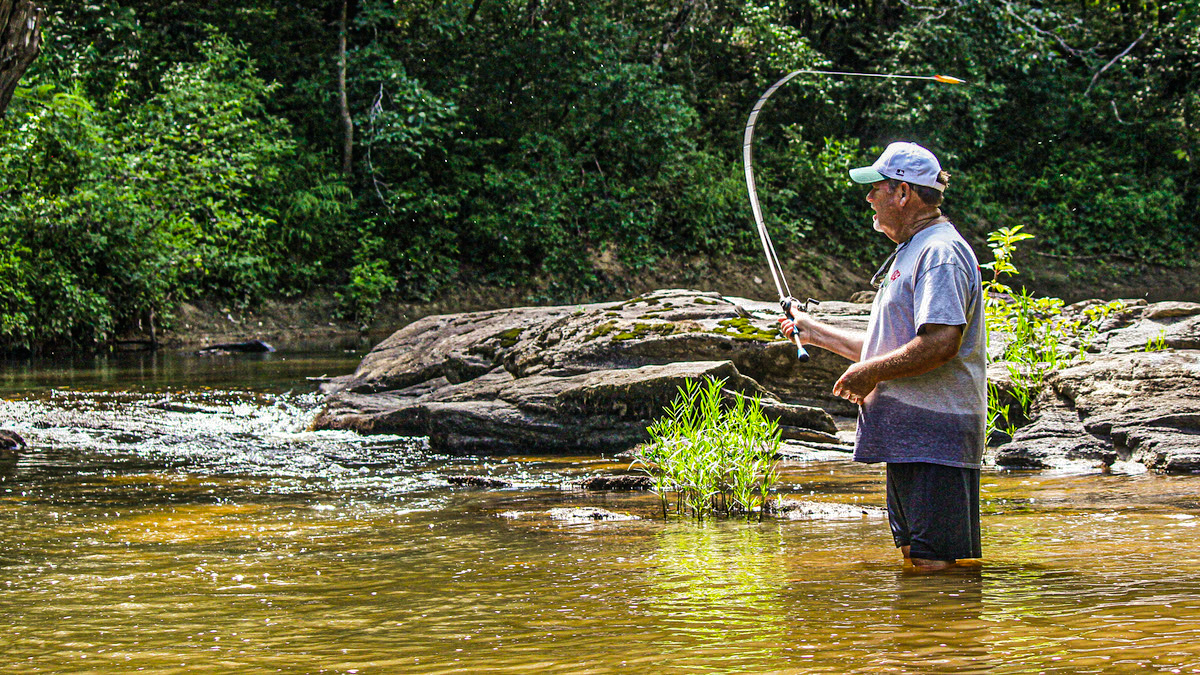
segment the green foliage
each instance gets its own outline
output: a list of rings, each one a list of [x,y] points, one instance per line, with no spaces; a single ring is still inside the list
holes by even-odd
[[[380,259],[373,254],[373,250],[383,245],[378,239],[366,239],[358,256],[358,262],[350,271],[350,280],[344,291],[337,296],[341,307],[342,316],[352,320],[361,325],[369,325],[374,316],[378,304],[385,295],[394,291],[398,280],[391,274],[387,261]]]
[[[144,322],[160,322],[180,300],[199,292],[246,302],[279,287],[282,255],[279,212],[288,206],[288,166],[298,161],[286,122],[267,113],[262,103],[273,89],[256,77],[254,64],[228,40],[216,34],[199,46],[201,61],[179,64],[163,74],[160,91],[141,105],[108,108],[88,99],[79,83],[70,90],[34,75],[0,130],[0,187],[9,197],[0,208],[0,236],[12,242],[11,254],[23,273],[9,276],[15,304],[2,336],[9,347],[33,348],[57,344],[95,344]]]
[[[1111,313],[1125,308],[1119,300],[1086,308],[1080,318],[1063,318],[1063,301],[1058,298],[1034,296],[1024,288],[1015,293],[1008,282],[1020,273],[1013,261],[1017,243],[1034,238],[1019,225],[990,233],[988,239],[994,261],[980,266],[992,272],[992,278],[984,282],[985,312],[989,341],[1005,340],[1001,361],[1005,363],[1010,379],[1010,403],[996,385],[988,383],[988,437],[998,430],[1011,438],[1020,420],[1028,419],[1030,408],[1046,376],[1055,370],[1084,359],[1102,323]]]
[[[760,518],[770,491],[778,477],[775,457],[781,440],[777,422],[766,418],[758,400],[734,392],[731,403],[726,402],[725,380],[709,377],[703,385],[693,379],[687,381],[661,419],[648,428],[652,440],[637,450],[635,461],[651,476],[656,493],[661,496],[664,518],[669,514],[668,494],[676,494],[676,512],[689,515],[699,521],[709,516],[742,513],[749,520],[757,510]]]
[[[1168,350],[1168,347],[1165,337],[1165,330],[1160,330],[1156,336],[1148,339],[1142,351],[1150,353]]]
[[[821,254],[855,261],[876,256],[882,240],[868,230],[869,209],[844,169],[871,161],[890,140],[912,139],[933,148],[954,176],[945,209],[961,224],[980,223],[978,233],[1023,225],[1044,252],[1167,265],[1191,263],[1200,235],[1200,18],[1193,0],[1148,3],[1009,0],[1005,2],[817,3],[788,0],[676,3],[493,0],[481,3],[363,1],[351,3],[345,93],[355,127],[352,172],[341,173],[343,132],[338,81],[338,4],[314,0],[181,3],[170,0],[97,0],[48,6],[45,46],[0,129],[0,237],[12,246],[0,265],[5,301],[0,338],[6,348],[93,343],[152,322],[162,324],[184,298],[216,294],[234,303],[339,288],[345,314],[366,321],[387,299],[428,300],[457,283],[535,286],[538,300],[561,303],[609,294],[634,273],[667,258],[758,256],[741,167],[741,134],[750,106],[769,84],[793,69],[959,75],[969,87],[899,80],[799,76],[776,93],[758,120],[754,165],[764,214],[780,256],[801,263]]]

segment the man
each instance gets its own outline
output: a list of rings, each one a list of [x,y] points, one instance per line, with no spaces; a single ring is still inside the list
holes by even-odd
[[[866,198],[875,212],[874,227],[898,245],[872,282],[877,289],[866,334],[843,330],[813,320],[808,314],[794,310],[781,323],[786,335],[798,334],[801,342],[824,348],[854,361],[834,386],[833,393],[860,406],[854,459],[859,462],[887,462],[887,504],[892,534],[904,557],[919,571],[938,571],[961,560],[981,557],[979,506],[980,465],[985,441],[986,395],[986,339],[980,270],[974,252],[939,209],[949,178],[931,151],[913,143],[892,143],[873,165],[849,171],[853,181],[872,186]]]

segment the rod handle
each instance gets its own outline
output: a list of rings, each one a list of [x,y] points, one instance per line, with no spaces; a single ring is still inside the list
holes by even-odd
[[[800,303],[797,299],[790,297],[786,297],[781,299],[780,303],[785,315],[794,320],[793,310],[803,312],[807,312],[807,303]],[[810,355],[801,342],[798,333],[794,332],[792,338],[793,343],[797,346],[797,357],[800,362],[805,362],[809,360]],[[817,303],[810,299],[809,302]]]
[[[810,356],[806,349],[800,342],[797,336],[794,341],[797,347],[797,357],[800,362],[806,362],[809,360]]]

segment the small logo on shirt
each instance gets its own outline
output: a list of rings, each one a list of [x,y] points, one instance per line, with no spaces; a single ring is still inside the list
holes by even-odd
[[[895,269],[892,273],[889,278],[884,281],[879,287],[878,291],[882,292],[902,275],[899,269]]]

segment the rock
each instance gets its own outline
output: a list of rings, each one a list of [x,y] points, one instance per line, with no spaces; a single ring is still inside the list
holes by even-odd
[[[817,403],[842,411],[850,405],[828,393],[848,362],[823,351],[805,365],[796,360],[794,347],[777,332],[777,305],[687,290],[660,291],[623,302],[564,307],[528,308],[428,317],[399,330],[369,353],[352,376],[323,383],[328,396],[313,428],[428,436],[432,448],[454,452],[623,451],[647,439],[646,426],[659,417],[686,381],[713,377],[725,379],[727,397],[736,392],[761,397],[766,415],[778,420],[786,437],[836,442],[834,421]],[[864,326],[869,308],[847,303],[823,303],[819,309],[825,319],[840,325]]]
[[[170,412],[185,413],[210,413],[214,411],[207,409],[182,403],[167,398],[146,404],[146,407]]]
[[[250,340],[241,342],[216,344],[205,347],[196,352],[200,355],[217,355],[235,353],[271,353],[275,351],[274,347],[260,340]]]
[[[1200,470],[1200,351],[1179,351],[1103,354],[1047,376],[1043,391],[1033,407],[1031,424],[1019,430],[1012,442],[999,447],[995,453],[997,465],[1015,467],[1049,467],[1068,460],[1092,460],[1104,466],[1117,461],[1135,461],[1164,472],[1190,472]]]
[[[608,475],[596,476],[581,480],[575,485],[584,490],[616,490],[637,491],[652,490],[653,482],[649,475],[640,475],[626,474],[624,475]]]
[[[542,519],[571,523],[584,523],[600,521],[624,521],[639,520],[636,516],[618,513],[594,507],[562,507],[550,509],[546,512],[514,511],[506,511],[497,515],[510,520]]]
[[[13,431],[7,430],[0,430],[0,460],[10,460],[18,458],[21,451],[28,447],[26,442],[20,435]]]
[[[726,397],[740,392],[760,397],[767,415],[779,421],[786,443],[782,455],[804,460],[845,454],[830,414],[855,415],[858,409],[828,393],[849,362],[823,350],[813,350],[810,362],[800,364],[793,348],[777,331],[777,304],[689,290],[663,290],[621,302],[561,307],[534,307],[426,317],[399,330],[369,353],[353,375],[331,379],[320,387],[328,396],[312,427],[428,437],[434,450],[456,453],[493,452],[588,452],[621,453],[648,439],[646,429],[686,381],[714,377],[726,379]],[[1079,461],[1104,466],[1120,461],[1137,461],[1162,472],[1200,471],[1200,307],[1189,303],[1146,303],[1138,299],[1106,317],[1092,341],[1086,361],[1047,375],[1028,420],[1015,416],[1016,436],[989,455],[1004,467],[1051,467]],[[845,329],[864,330],[871,308],[867,304],[825,302],[812,309],[817,318]],[[988,375],[1015,411],[1015,391],[1005,363],[992,363]],[[1103,301],[1093,300],[1064,307],[1063,318],[1077,317]],[[1145,352],[1147,341],[1157,337],[1169,351]],[[1088,344],[1061,344],[1062,353],[1080,353]],[[992,348],[998,358],[1005,336],[994,335]]]
[[[621,521],[638,520],[636,516],[618,513],[594,507],[562,507],[549,510],[548,514],[552,520],[571,522],[607,521]]]
[[[1013,468],[1053,468],[1061,466],[1070,461],[1092,460],[1101,465],[1110,465],[1118,459],[1116,452],[1109,443],[1088,433],[1083,424],[1068,408],[1060,406],[1046,406],[1035,413],[1035,422],[1017,430],[1012,441],[998,448],[994,456],[997,465]]]
[[[1142,310],[1142,318],[1155,320],[1172,318],[1185,317],[1200,315],[1200,303],[1184,302],[1160,302],[1148,305]]]
[[[573,450],[619,452],[647,439],[646,427],[668,406],[686,380],[699,380],[709,376],[727,379],[727,390],[764,396],[764,412],[777,418],[784,427],[801,426],[828,433],[836,430],[830,417],[820,409],[783,403],[768,396],[756,382],[741,375],[730,361],[720,362],[693,362],[610,370],[560,377],[544,375],[515,378],[501,369],[467,382],[454,384],[443,377],[395,391],[360,394],[345,392],[330,397],[312,425],[318,429],[351,429],[359,432],[428,436],[432,448],[454,452],[560,452]]]
[[[883,518],[887,516],[886,508],[875,506],[787,499],[778,499],[767,502],[767,513],[773,516],[793,520],[811,519],[818,520],[859,520],[865,518]]]
[[[488,476],[464,475],[451,475],[445,479],[451,484],[449,485],[482,488],[502,488],[511,487],[513,484],[509,481]]]
[[[1160,342],[1162,348],[1189,350],[1200,349],[1200,314],[1192,315],[1171,314],[1165,315],[1157,314],[1152,317],[1146,316],[1126,327],[1108,333],[1104,346],[1106,352],[1127,352],[1146,351],[1148,347]]]

